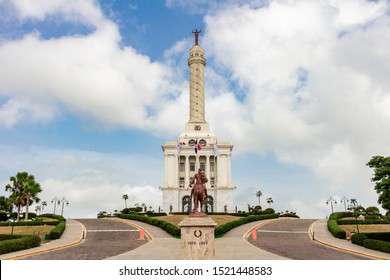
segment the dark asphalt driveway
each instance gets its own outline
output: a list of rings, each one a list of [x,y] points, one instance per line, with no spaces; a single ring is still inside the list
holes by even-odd
[[[86,227],[87,231],[85,241],[75,246],[50,252],[35,255],[23,258],[27,260],[100,260],[132,250],[146,243],[148,240],[139,240],[139,231],[134,227],[128,224],[113,220],[97,219],[76,219]]]
[[[265,225],[257,229],[257,240],[255,241],[250,238],[248,240],[250,243],[262,249],[287,258],[298,260],[367,260],[367,258],[354,254],[327,247],[312,241],[308,231],[311,224],[317,220],[303,219],[280,219]]]

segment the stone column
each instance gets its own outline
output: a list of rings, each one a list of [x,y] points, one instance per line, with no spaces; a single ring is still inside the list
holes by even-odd
[[[188,186],[190,182],[189,169],[190,169],[189,162],[189,157],[187,154],[185,157],[185,187],[189,187]]]
[[[168,162],[167,158],[168,158],[167,154],[164,154],[164,186],[167,186],[168,184],[168,174],[169,170],[168,166]]]
[[[180,157],[179,157],[176,155],[174,155],[174,177],[175,175],[174,180],[174,187],[179,187],[179,163]]]
[[[209,180],[206,185],[206,188],[210,188],[211,187],[210,180],[210,155],[206,155],[206,168],[205,173],[206,171],[206,176],[207,176]]]

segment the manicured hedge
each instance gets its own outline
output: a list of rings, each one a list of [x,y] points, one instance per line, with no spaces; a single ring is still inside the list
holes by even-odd
[[[346,225],[357,224],[361,225],[376,224],[388,224],[390,223],[386,220],[359,220],[353,219],[355,220],[350,219],[352,220],[337,220],[338,225]]]
[[[54,214],[47,213],[40,216],[43,217],[55,219],[61,221],[66,221],[66,220],[63,216]]]
[[[153,225],[162,229],[173,236],[178,237],[181,235],[180,230],[179,228],[172,224],[161,220],[151,218],[151,217],[133,214],[122,214],[118,216],[120,217],[118,218],[134,220],[142,222]]]
[[[363,246],[363,241],[369,237],[365,236],[367,235],[363,233],[356,233],[351,236],[351,241],[353,244],[357,244],[358,245]]]
[[[215,235],[216,237],[220,237],[232,229],[241,225],[252,222],[261,220],[279,218],[279,214],[266,214],[262,215],[253,215],[241,218],[216,227],[215,231]]]
[[[59,222],[55,228],[50,232],[50,239],[59,239],[63,233],[66,227],[66,222],[64,221],[60,222]]]
[[[134,220],[144,222],[161,228],[170,234],[175,237],[180,237],[181,233],[180,229],[176,226],[164,221],[145,216],[139,215],[126,214],[122,214],[118,216],[120,218]],[[216,227],[215,232],[215,237],[219,237],[234,228],[241,225],[252,222],[267,219],[271,219],[278,218],[280,214],[268,214],[264,215],[253,215],[246,217],[241,218],[237,220],[230,222],[220,226]]]
[[[59,222],[60,221],[31,221],[23,222],[25,221],[22,221],[18,222],[4,222],[0,223],[0,227],[17,226],[31,226],[48,225],[52,225],[56,226]]]
[[[331,220],[331,219],[327,221],[327,225],[328,229],[332,234],[334,236],[337,238],[342,239],[346,239],[346,232],[339,227],[337,221],[335,220]]]
[[[4,254],[16,251],[37,247],[40,245],[40,239],[38,236],[32,235],[12,235],[8,234],[6,235],[0,235],[0,254]]]
[[[390,253],[390,233],[388,232],[376,232],[372,233],[359,233],[352,235],[351,240],[352,243],[362,246],[366,248],[384,252],[389,253]]]
[[[329,216],[329,220],[337,220],[347,217],[353,217],[353,213],[351,212],[335,212],[333,213]]]

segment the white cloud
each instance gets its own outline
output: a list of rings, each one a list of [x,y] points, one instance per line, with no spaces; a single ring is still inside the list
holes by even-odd
[[[150,128],[153,112],[161,106],[161,101],[165,99],[166,93],[166,80],[169,75],[169,69],[160,63],[153,62],[146,56],[140,54],[130,47],[123,47],[119,44],[121,39],[117,26],[103,17],[99,8],[90,1],[40,1],[38,8],[27,1],[14,2],[22,18],[29,17],[42,20],[48,15],[59,13],[63,15],[76,14],[80,17],[93,23],[96,29],[89,34],[82,36],[71,36],[47,39],[41,38],[39,33],[26,34],[23,38],[5,42],[0,45],[0,62],[2,66],[0,73],[0,94],[8,98],[8,103],[14,103],[17,98],[45,100],[49,110],[54,110],[57,103],[61,104],[70,111],[93,119],[106,125],[142,128]],[[1,118],[9,119],[19,112],[10,112],[9,117],[5,111]],[[15,122],[4,120],[0,123],[15,124]],[[92,19],[88,16],[92,13]]]
[[[90,24],[97,27],[105,21],[103,14],[93,1],[75,0],[68,1],[60,0],[39,0],[33,1],[23,0],[13,0],[11,4],[18,15],[22,20],[31,19],[43,21],[48,16],[55,14],[60,14],[66,21],[73,21]]]
[[[46,123],[53,119],[57,115],[56,107],[48,106],[44,103],[38,102],[26,97],[19,98],[14,98],[9,100],[0,106],[0,126],[4,126],[8,128],[12,127],[18,123],[22,122],[31,123],[39,122]]]
[[[80,150],[60,150],[41,147],[31,147],[25,150],[8,146],[0,146],[0,156],[3,160],[0,164],[0,178],[9,178],[22,170],[33,174],[42,187],[43,191],[39,196],[42,201],[48,201],[47,211],[54,212],[54,205],[49,203],[56,197],[60,199],[64,197],[71,203],[64,211],[66,216],[77,217],[95,217],[99,211],[109,211],[120,210],[124,208],[123,194],[129,194],[128,206],[132,206],[136,203],[145,203],[148,207],[152,206],[154,211],[158,211],[158,207],[161,206],[161,192],[158,188],[162,177],[163,164],[161,160],[144,156],[119,155]],[[3,181],[2,185],[7,185],[10,181]],[[5,194],[4,188],[0,192],[1,196]],[[56,212],[60,213],[57,207]]]
[[[217,109],[217,102],[209,104],[212,122],[217,120],[216,133],[229,139],[241,151],[250,151],[264,155],[268,152],[273,153],[283,163],[300,165],[310,170],[323,181],[326,192],[341,192],[358,194],[371,202],[375,201],[375,194],[369,181],[371,172],[365,164],[375,154],[389,154],[390,131],[388,131],[390,90],[389,80],[386,76],[390,67],[389,51],[387,47],[390,43],[388,28],[390,20],[386,12],[389,7],[387,1],[272,1],[268,6],[259,8],[248,5],[231,6],[206,17],[207,32],[203,40],[207,55],[215,58],[218,71],[230,79],[238,82],[246,96],[230,99],[231,95],[219,96],[232,101],[222,111]],[[226,112],[239,112],[231,117],[223,118]]]
[[[232,141],[235,155],[246,152],[262,155],[272,154],[284,165],[299,165],[312,172],[322,184],[315,186],[316,193],[327,197],[331,192],[365,198],[370,204],[376,196],[369,181],[370,170],[365,165],[371,156],[377,154],[389,154],[390,83],[387,75],[390,69],[388,1],[288,1],[280,0],[267,3],[263,1],[218,3],[205,18],[206,29],[201,42],[208,60],[206,71],[206,117],[219,139]],[[94,1],[39,1],[36,7],[26,1],[15,1],[15,8],[20,19],[44,20],[48,15],[59,14],[66,20],[94,27],[90,34],[46,39],[36,32],[12,41],[3,41],[0,45],[0,95],[3,102],[0,106],[0,125],[10,127],[27,120],[46,122],[53,120],[61,113],[60,107],[109,126],[134,127],[161,134],[178,135],[188,119],[188,79],[185,75],[189,44],[187,40],[183,39],[166,52],[164,62],[154,62],[131,47],[122,47],[118,27],[104,16]],[[61,189],[67,186],[76,187],[76,181],[90,192],[94,189],[87,181],[99,178],[98,190],[127,188],[125,180],[114,181],[105,173],[105,169],[85,160],[79,167],[84,173],[78,173],[64,163],[77,164],[74,158],[61,157],[48,170],[44,179]],[[292,211],[308,213],[306,199],[314,194],[306,190],[313,182],[302,182],[307,186],[284,199],[286,206],[290,198]],[[183,7],[188,4],[179,1],[167,1],[168,7]],[[203,1],[192,2],[190,6],[211,7]],[[73,174],[77,179],[73,180],[62,172]],[[317,203],[320,198],[312,198],[310,202]],[[131,186],[146,186],[151,185],[138,183]],[[316,211],[321,214],[322,208],[318,206]],[[126,173],[121,171],[118,179]],[[83,175],[89,179],[82,182]]]

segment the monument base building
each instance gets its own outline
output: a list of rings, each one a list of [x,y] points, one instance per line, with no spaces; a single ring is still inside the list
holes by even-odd
[[[164,179],[162,187],[163,205],[163,211],[167,212],[191,212],[192,208],[190,181],[199,168],[204,171],[209,181],[206,183],[207,195],[205,206],[207,212],[233,212],[235,208],[233,201],[233,193],[235,188],[232,183],[231,168],[231,154],[233,147],[229,142],[217,141],[217,137],[210,131],[209,125],[205,120],[204,75],[204,67],[206,63],[203,50],[198,44],[198,35],[200,32],[195,30],[195,45],[191,48],[188,63],[190,70],[190,118],[185,127],[184,132],[179,135],[177,141],[163,143],[162,148],[164,155]]]

